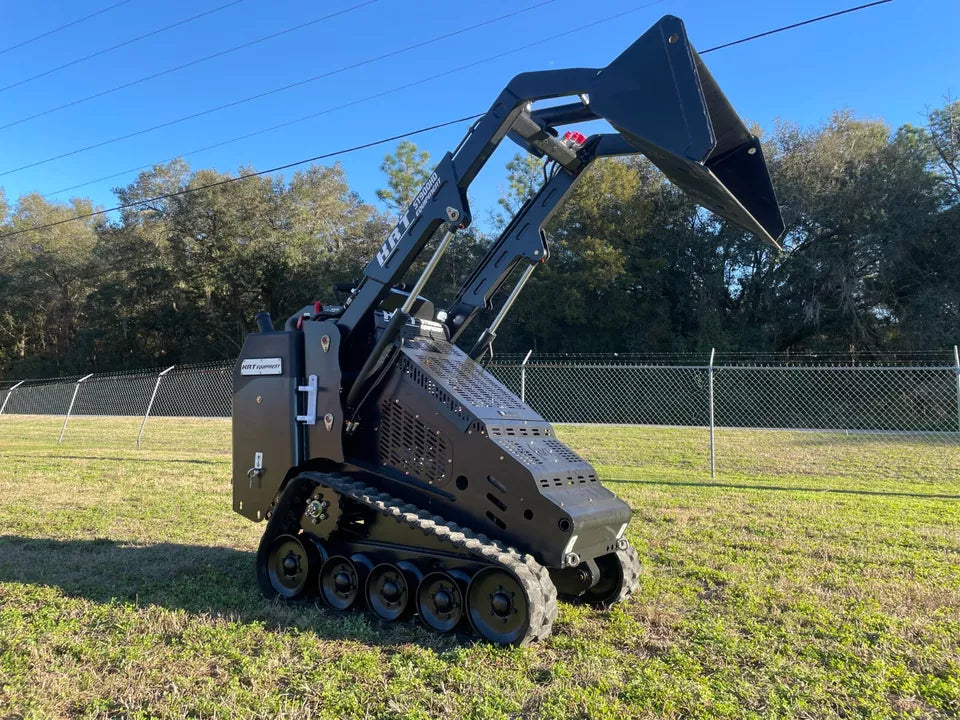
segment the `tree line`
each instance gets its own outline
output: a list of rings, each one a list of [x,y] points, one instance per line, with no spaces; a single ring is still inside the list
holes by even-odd
[[[960,101],[929,111],[923,124],[897,127],[841,112],[816,129],[783,123],[763,135],[764,148],[787,227],[783,253],[760,244],[755,238],[696,206],[642,157],[595,162],[548,226],[551,260],[537,270],[499,334],[497,352],[707,352],[710,347],[739,352],[837,351],[873,354],[889,351],[944,350],[960,340]],[[256,177],[187,193],[179,192],[232,177],[209,169],[194,170],[181,160],[156,166],[114,192],[121,205],[172,193],[181,193],[124,210],[118,218],[96,217],[0,238],[0,374],[12,377],[99,372],[235,358],[256,312],[264,308],[278,321],[314,299],[334,303],[333,284],[354,281],[430,170],[429,156],[407,141],[383,160],[384,186],[377,194],[386,211],[366,202],[351,188],[341,165],[312,166],[289,177]],[[541,160],[518,155],[507,165],[509,185],[489,231],[473,229],[457,239],[428,291],[447,303],[512,213],[543,181]],[[9,203],[0,189],[0,236],[92,211],[90,199],[54,202],[32,193]]]

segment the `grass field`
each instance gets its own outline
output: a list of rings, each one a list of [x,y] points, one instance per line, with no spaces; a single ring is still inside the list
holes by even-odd
[[[292,609],[263,601],[253,587],[253,552],[262,529],[230,511],[229,423],[222,421],[151,419],[142,451],[135,450],[137,421],[80,418],[72,420],[62,447],[55,446],[60,421],[0,416],[0,717],[324,717],[487,718],[778,717],[957,717],[960,712],[960,451],[956,442],[935,444],[885,438],[873,444],[804,434],[720,431],[717,482],[708,481],[703,431],[600,427],[559,427],[559,436],[596,464],[602,478],[635,512],[627,534],[645,562],[641,588],[629,602],[607,613],[564,604],[549,641],[524,649],[493,647],[461,637],[437,637],[411,623],[388,626],[356,613],[343,616],[318,607]]]

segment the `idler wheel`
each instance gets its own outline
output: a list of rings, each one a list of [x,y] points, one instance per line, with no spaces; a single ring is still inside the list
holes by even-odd
[[[605,608],[622,600],[634,590],[638,582],[639,568],[639,562],[636,551],[631,545],[625,549],[601,556],[595,559],[600,574],[598,582],[583,595],[583,600],[593,605]]]
[[[530,603],[519,580],[510,572],[505,569],[494,567],[487,567],[476,573],[470,582],[467,591],[467,613],[474,630],[485,639],[502,644],[510,644],[521,641],[525,637],[530,621]]]
[[[359,575],[356,567],[350,559],[342,556],[333,556],[326,561],[321,569],[319,585],[322,598],[332,608],[339,610],[346,610],[354,603],[358,595],[360,586]]]
[[[271,587],[277,595],[286,599],[291,599],[301,594],[307,583],[310,573],[310,556],[306,548],[298,537],[286,534],[277,537],[271,545],[267,560],[266,568]]]
[[[403,571],[395,565],[387,563],[382,563],[373,568],[368,575],[366,586],[366,593],[367,605],[372,612],[384,620],[391,621],[398,619],[406,613],[409,605],[410,597],[409,587]]]
[[[454,629],[460,622],[463,617],[463,595],[455,579],[444,572],[433,572],[424,577],[419,586],[417,593],[417,611],[425,625],[438,632],[448,632]]]

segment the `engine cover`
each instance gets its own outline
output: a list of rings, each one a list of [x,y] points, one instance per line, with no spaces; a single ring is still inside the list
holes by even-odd
[[[508,543],[551,567],[566,567],[614,551],[630,517],[630,508],[602,485],[591,465],[555,437],[552,426],[455,345],[433,337],[404,338],[400,356],[380,392],[371,419],[363,422],[374,427],[357,454],[376,457],[383,472],[400,488],[390,487],[415,503]]]

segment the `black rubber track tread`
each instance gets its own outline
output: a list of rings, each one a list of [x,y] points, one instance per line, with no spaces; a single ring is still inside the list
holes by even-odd
[[[620,591],[616,597],[604,604],[608,607],[625,600],[638,588],[641,569],[639,557],[636,550],[632,545],[628,545],[626,549],[617,549],[616,554],[621,566],[623,575],[623,579]]]
[[[293,479],[279,502],[261,543],[280,534],[297,530],[306,500],[316,483],[325,485],[339,493],[384,515],[446,541],[456,547],[492,564],[497,564],[513,573],[521,583],[528,597],[530,609],[530,621],[525,635],[513,644],[522,645],[546,638],[550,633],[557,614],[557,593],[548,571],[529,554],[523,554],[496,541],[406,503],[348,476],[305,471]]]
[[[297,483],[296,479],[291,482],[270,514],[265,531],[260,541],[256,557],[256,575],[258,587],[262,595],[269,599],[277,598],[278,594],[273,587],[267,573],[267,561],[270,548],[274,540],[281,535],[287,534],[296,535],[300,528],[300,519],[312,488],[310,484],[305,482]]]

